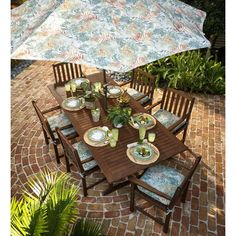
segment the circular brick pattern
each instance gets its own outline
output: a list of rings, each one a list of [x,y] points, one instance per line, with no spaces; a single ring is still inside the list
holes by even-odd
[[[194,175],[188,192],[186,204],[180,204],[175,207],[170,225],[170,235],[223,235],[225,223],[224,218],[224,147],[225,149],[224,140],[225,121],[224,112],[224,97],[220,96],[193,94],[196,98],[186,142],[195,152],[202,154],[203,157],[200,166]],[[52,68],[52,62],[41,62],[37,61],[20,73],[11,83],[12,87],[11,92],[11,164],[11,196],[21,197],[22,189],[26,189],[26,183],[28,178],[34,175],[44,168],[48,168],[51,171],[56,171],[67,172],[63,158],[58,166],[56,162],[52,145],[47,146],[44,141],[40,123],[31,104],[31,100],[38,100],[38,106],[44,109],[57,105],[57,104],[47,88],[48,84],[53,83],[54,80]],[[106,196],[102,196],[102,192],[106,187],[106,181],[88,190],[89,197],[83,197],[82,189],[79,198],[79,211],[81,216],[91,218],[99,219],[103,224],[106,235],[163,235],[161,226],[142,214],[137,212],[131,213],[129,210],[129,186],[124,187]],[[137,199],[138,204],[144,204],[147,210],[153,214],[159,215],[161,214],[158,209]],[[80,177],[73,167],[71,175],[76,184],[81,185]],[[92,182],[96,179],[102,178],[102,174],[98,171],[89,177],[87,181]],[[155,99],[161,98],[161,92],[159,89],[155,94]],[[96,72],[96,69],[85,68],[85,72]]]

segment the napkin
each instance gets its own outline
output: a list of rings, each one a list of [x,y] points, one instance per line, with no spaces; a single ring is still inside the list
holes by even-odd
[[[135,146],[138,145],[138,142],[133,142],[135,143],[127,144],[127,148],[130,148]],[[147,143],[147,139],[145,139],[144,138],[143,143]]]

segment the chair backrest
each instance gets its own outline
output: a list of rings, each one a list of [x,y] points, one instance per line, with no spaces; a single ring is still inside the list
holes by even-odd
[[[82,163],[80,159],[77,151],[76,150],[69,141],[63,134],[59,128],[57,127],[56,126],[56,131],[59,139],[62,145],[64,152],[64,154],[67,159],[69,163],[71,163],[78,168],[81,173],[85,172],[84,171],[84,169]]]
[[[140,92],[144,93],[146,95],[151,99],[153,99],[153,95],[155,87],[155,77],[147,72],[144,71],[140,69],[134,69],[132,73],[132,78],[130,86],[131,88],[135,89]]]
[[[39,119],[43,129],[50,137],[53,141],[56,140],[56,139],[51,129],[47,120],[40,109],[39,108],[36,103],[36,101],[32,101],[32,104],[34,108]]]
[[[195,98],[192,97],[186,94],[181,91],[178,91],[174,89],[170,88],[165,88],[163,93],[162,100],[160,107],[160,108],[168,111],[174,114],[179,117],[185,118],[187,122],[188,121],[191,115],[192,110]]]
[[[83,77],[82,68],[81,70],[81,65],[77,64],[70,63],[66,63],[62,62],[63,63],[58,63],[53,65],[53,70],[55,78],[55,86],[64,86],[69,80],[80,77]]]

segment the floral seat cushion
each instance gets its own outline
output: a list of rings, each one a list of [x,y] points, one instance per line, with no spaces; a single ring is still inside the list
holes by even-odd
[[[183,182],[184,178],[184,176],[176,170],[170,167],[169,167],[162,165],[157,165],[147,169],[147,170],[140,179],[144,182],[151,186],[159,191],[164,193],[171,197],[173,197],[174,194],[178,186]],[[170,201],[141,187],[142,186],[138,186],[138,189],[142,192],[148,195],[154,199],[166,205],[167,205],[171,202]]]
[[[138,91],[137,90],[132,88],[128,88],[127,91],[127,93],[131,96],[136,100],[137,100],[143,96],[145,94]],[[143,98],[139,100],[139,103],[143,105],[149,102],[150,101],[152,100],[147,96],[146,96],[144,97]]]
[[[83,161],[91,157],[92,155],[91,151],[88,148],[86,144],[82,141],[78,142],[74,144],[73,143],[73,147],[77,150],[80,160]],[[91,161],[83,164],[84,171],[85,170],[89,170],[96,166],[97,164],[95,160],[93,160]]]
[[[181,118],[163,109],[159,109],[155,114],[152,115],[163,125],[167,128],[168,128],[180,119]],[[171,131],[174,132],[176,131],[183,126],[186,122],[187,121],[184,121],[182,122],[176,127]]]
[[[70,120],[69,119],[64,113],[61,113],[50,117],[47,119],[50,127],[53,133],[54,132],[55,132],[54,134],[55,138],[58,138],[57,133],[56,135],[55,128],[58,127],[60,128],[71,124]],[[76,132],[74,128],[72,126],[71,128],[63,129],[61,130],[63,134],[63,135],[67,136],[72,134]]]

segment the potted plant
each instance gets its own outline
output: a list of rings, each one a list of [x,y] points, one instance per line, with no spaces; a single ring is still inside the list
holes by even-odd
[[[88,109],[94,109],[95,107],[95,102],[98,97],[100,97],[100,93],[99,92],[93,84],[85,83],[87,82],[83,82],[82,81],[81,86],[84,92],[84,96],[83,96],[85,99],[85,107]]]
[[[114,106],[115,107],[108,108],[107,113],[108,111],[108,117],[107,115],[108,120],[110,120],[114,127],[119,128],[120,128],[129,122],[129,121],[131,114],[131,110],[126,107]]]

